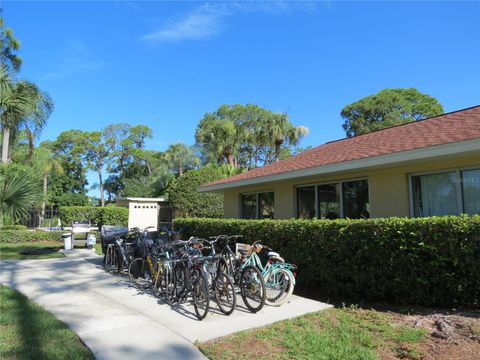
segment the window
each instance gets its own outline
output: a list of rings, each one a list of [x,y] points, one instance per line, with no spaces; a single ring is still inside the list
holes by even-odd
[[[463,212],[471,215],[480,213],[480,168],[475,170],[468,170],[462,171],[462,182],[463,204],[464,207]]]
[[[335,219],[340,217],[340,184],[329,184],[327,185],[320,185],[317,187],[318,197],[318,209],[320,218]]]
[[[256,209],[257,207],[256,194],[250,194],[248,195],[242,195],[242,218],[247,219],[255,219],[256,217]]]
[[[268,218],[273,219],[274,217],[274,192],[260,192],[262,193],[247,194],[241,195],[241,203],[242,219],[264,219]]]
[[[342,185],[343,197],[344,217],[351,218],[369,218],[370,214],[369,203],[369,199],[368,180],[360,180],[356,181],[344,182]]]
[[[368,218],[370,209],[369,206],[369,201],[368,180],[359,180],[357,181],[340,182],[338,183],[313,185],[302,187],[297,187],[296,191],[297,199],[297,216],[300,218],[312,218],[316,217],[320,218],[333,219],[344,217],[355,218]]]
[[[274,193],[272,192],[267,192],[265,193],[259,193],[258,196],[258,218],[261,219],[273,219],[274,217]]]
[[[461,213],[474,214],[480,213],[480,169],[471,169],[460,170],[459,169],[446,172],[411,176],[412,208],[412,216],[419,217],[437,216],[448,215],[456,215]]]
[[[316,216],[315,197],[315,186],[309,186],[305,187],[297,187],[297,214],[298,218],[305,219],[313,218]]]

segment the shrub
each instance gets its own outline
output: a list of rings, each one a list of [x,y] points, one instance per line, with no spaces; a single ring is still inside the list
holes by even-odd
[[[197,217],[223,217],[223,194],[217,193],[202,193],[197,191],[197,187],[221,178],[225,176],[221,168],[213,166],[206,166],[202,168],[188,171],[182,176],[171,183],[168,190],[168,194],[169,200],[176,212],[182,216]]]
[[[243,234],[246,242],[260,240],[282,254],[286,260],[299,265],[299,281],[324,296],[357,301],[386,301],[390,303],[431,306],[461,306],[480,307],[480,216],[463,217],[399,218],[356,220],[249,220],[225,219],[174,219],[175,228],[184,230],[186,236],[194,235],[204,237],[220,234]]]
[[[87,220],[100,227],[104,224],[115,225],[119,225],[128,226],[128,208],[109,206],[109,207],[77,206],[59,207],[59,215],[63,226],[71,226],[72,221]]]
[[[23,225],[5,225],[1,227],[0,226],[0,230],[26,230],[27,228],[27,226]]]
[[[63,241],[61,236],[65,231],[42,231],[36,230],[32,231],[28,230],[3,230],[3,228],[0,232],[0,243],[13,243],[22,242],[45,241]]]

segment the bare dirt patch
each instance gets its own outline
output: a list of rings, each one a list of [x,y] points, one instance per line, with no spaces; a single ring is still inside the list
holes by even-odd
[[[459,312],[454,314],[434,313],[426,315],[405,315],[396,317],[399,322],[407,325],[425,329],[428,335],[421,345],[421,358],[428,360],[454,360],[458,359],[467,360],[480,359],[480,313],[476,312]]]

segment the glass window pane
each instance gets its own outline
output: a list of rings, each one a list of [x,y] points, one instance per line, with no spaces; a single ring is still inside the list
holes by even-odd
[[[327,185],[319,185],[317,189],[318,193],[318,200],[319,216],[320,218],[335,219],[340,217],[340,197],[339,184],[329,184]]]
[[[455,172],[450,172],[448,173],[444,173],[416,176],[412,177],[414,206],[414,216],[419,217],[451,215],[458,214],[458,205],[456,181],[456,176]]]
[[[267,193],[259,193],[258,195],[259,207],[259,211],[258,218],[261,219],[267,219],[265,218],[273,219],[274,217],[274,194],[273,192],[269,192]]]
[[[256,194],[251,194],[247,195],[242,195],[242,218],[245,219],[256,219],[257,206],[256,205]]]
[[[310,186],[306,187],[301,187],[297,188],[297,214],[298,218],[305,219],[310,219],[316,217],[315,210],[315,186]]]
[[[464,213],[473,215],[474,214],[480,214],[480,169],[473,170],[468,170],[462,171],[462,183],[463,197]]]
[[[368,184],[368,180],[362,180],[358,181],[343,182],[342,186],[343,193],[344,213],[344,218],[369,218],[370,210],[369,201]]]

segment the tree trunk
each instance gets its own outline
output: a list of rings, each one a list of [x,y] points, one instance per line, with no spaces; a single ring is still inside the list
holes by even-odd
[[[101,207],[103,207],[105,206],[104,193],[104,186],[103,184],[102,171],[100,167],[97,171],[99,179],[100,198]]]
[[[180,178],[183,174],[183,166],[182,161],[179,161],[178,164],[178,174]]]
[[[42,200],[41,207],[41,211],[39,221],[39,226],[42,226],[42,223],[45,217],[45,204],[46,206],[45,200],[47,195],[48,179],[48,173],[45,173],[43,177],[43,191],[44,199]]]
[[[35,142],[34,136],[31,130],[27,127],[28,145],[28,162],[30,162],[31,163],[33,158],[34,152],[34,140]]]
[[[226,154],[228,164],[230,165],[234,165],[234,159],[233,154],[229,153]]]
[[[278,162],[279,160],[280,155],[281,151],[281,148],[282,142],[278,141],[275,141],[275,161]]]
[[[9,147],[10,133],[10,129],[7,127],[5,127],[3,131],[2,148],[2,162],[4,163],[8,163],[9,159],[8,154],[9,156]]]

